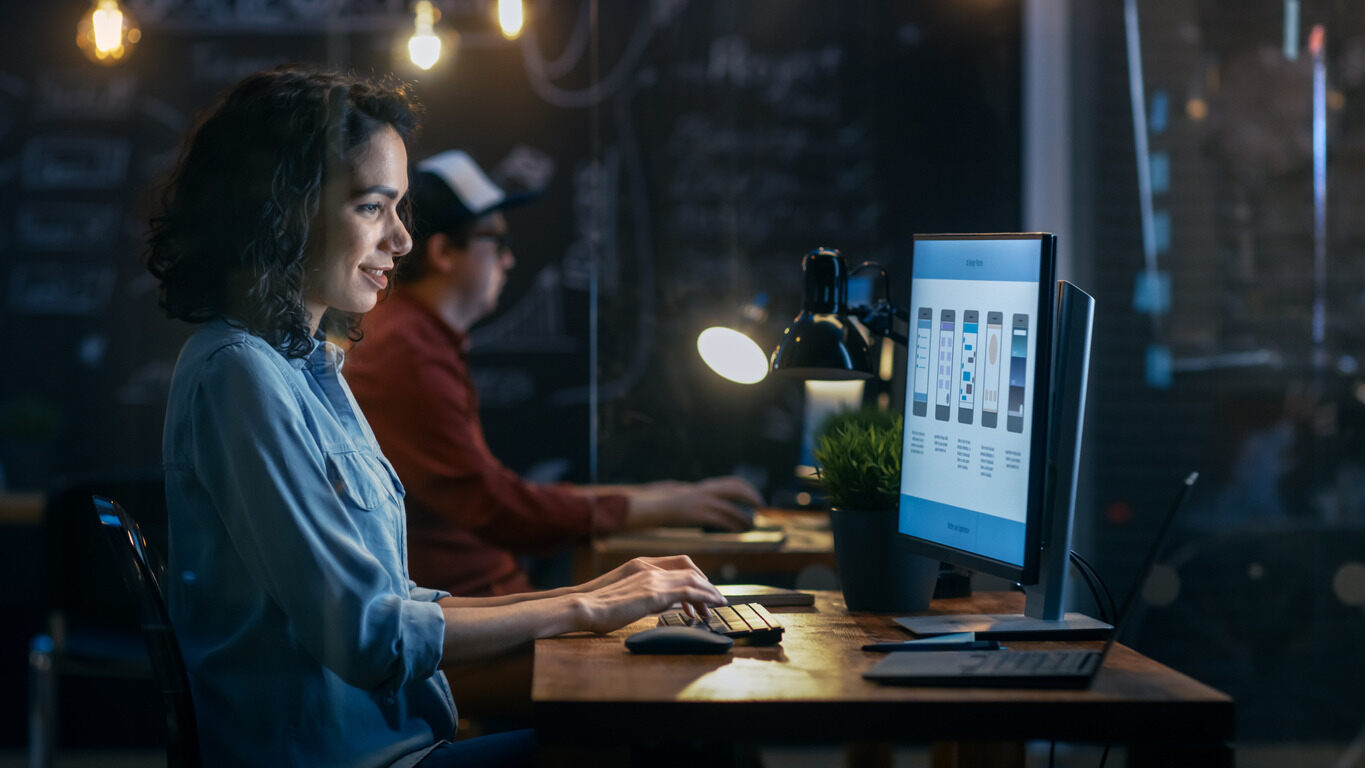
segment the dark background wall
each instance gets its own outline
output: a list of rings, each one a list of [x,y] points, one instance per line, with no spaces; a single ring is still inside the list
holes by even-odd
[[[1120,594],[1131,582],[1176,479],[1196,468],[1203,474],[1180,530],[1140,604],[1133,646],[1235,696],[1242,740],[1357,740],[1365,710],[1355,682],[1365,676],[1359,645],[1365,637],[1365,496],[1361,492],[1362,429],[1361,340],[1365,253],[1365,27],[1357,6],[1332,0],[1301,3],[1296,60],[1284,53],[1284,4],[1199,0],[1138,4],[1147,139],[1150,150],[1158,267],[1170,281],[1169,308],[1155,319],[1134,301],[1144,260],[1123,3],[1075,3],[1076,218],[1089,231],[1092,289],[1098,298],[1086,452],[1093,495],[1094,548],[1101,573]],[[1326,291],[1315,291],[1313,275],[1312,62],[1306,39],[1315,23],[1326,26]],[[1323,344],[1314,348],[1311,321],[1314,301],[1322,298],[1327,319]]]

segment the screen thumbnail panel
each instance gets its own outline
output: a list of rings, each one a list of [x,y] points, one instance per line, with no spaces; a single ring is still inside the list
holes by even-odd
[[[911,306],[931,309],[935,409],[915,408],[915,388],[907,388],[899,532],[985,562],[1023,570],[1028,564],[1029,516],[1040,496],[1043,444],[1036,396],[1039,389],[1039,328],[1051,328],[1047,305],[1052,268],[1050,236],[994,236],[916,236],[912,269]]]

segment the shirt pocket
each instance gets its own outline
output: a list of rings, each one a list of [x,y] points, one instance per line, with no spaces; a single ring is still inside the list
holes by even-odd
[[[339,498],[351,505],[369,511],[377,509],[384,501],[385,492],[376,471],[365,456],[356,451],[326,453],[326,463],[328,480]]]
[[[385,476],[389,481],[391,490],[395,495],[393,500],[401,502],[405,498],[406,494],[405,488],[393,467],[387,459],[380,455],[375,460],[381,467]]]

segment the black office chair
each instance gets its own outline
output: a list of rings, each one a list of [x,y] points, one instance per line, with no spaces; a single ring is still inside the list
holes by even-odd
[[[186,670],[169,616],[162,584],[165,578],[165,564],[150,551],[138,525],[115,501],[97,495],[92,497],[95,511],[109,544],[114,550],[125,584],[136,601],[141,621],[142,632],[152,664],[153,673],[163,699],[168,738],[167,751],[168,765],[174,768],[198,766],[200,762],[196,725]]]
[[[132,599],[116,574],[120,568],[98,525],[91,525],[91,495],[117,498],[139,510],[144,536],[164,552],[166,523],[164,479],[161,467],[68,477],[58,481],[46,494],[40,540],[42,627],[30,642],[29,739],[30,767],[51,767],[59,741],[59,723],[80,724],[69,729],[68,741],[76,745],[117,744],[131,747],[159,738],[160,718],[146,717],[146,703],[154,701],[150,685],[144,690],[138,681],[154,679]],[[138,705],[110,713],[105,702],[131,700]]]

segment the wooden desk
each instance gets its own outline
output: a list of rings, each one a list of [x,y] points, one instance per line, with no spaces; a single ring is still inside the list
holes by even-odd
[[[1020,742],[1043,739],[1129,745],[1129,765],[1232,765],[1233,701],[1224,694],[1118,644],[1089,691],[905,687],[878,685],[860,677],[881,655],[859,650],[868,640],[906,637],[887,614],[848,614],[838,592],[818,592],[814,608],[772,610],[787,628],[781,646],[739,647],[722,656],[635,656],[624,650],[623,637],[656,624],[650,617],[606,636],[577,635],[539,640],[535,645],[531,701],[541,739],[546,744],[616,744],[634,739],[659,741],[707,734],[756,743],[827,742]],[[1023,610],[1021,594],[988,593],[934,603],[936,612],[999,612]],[[1099,647],[1099,643],[1010,643],[1010,647]]]
[[[580,583],[610,570],[635,557],[674,554],[688,554],[700,569],[715,581],[729,581],[725,574],[732,569],[745,573],[796,573],[815,564],[837,571],[827,511],[811,512],[793,510],[763,509],[755,514],[756,525],[780,527],[787,535],[780,546],[768,549],[739,546],[702,537],[651,541],[630,535],[600,537],[593,541],[588,552],[575,555],[574,583]]]
[[[0,493],[0,525],[27,525],[36,526],[41,524],[43,515],[43,508],[45,501],[45,495],[40,492]]]

